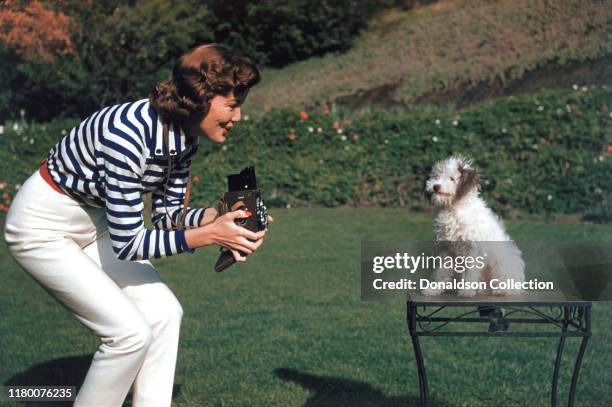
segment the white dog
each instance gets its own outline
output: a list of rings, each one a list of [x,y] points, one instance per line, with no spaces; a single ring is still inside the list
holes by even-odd
[[[471,161],[459,156],[452,156],[444,160],[436,163],[426,183],[426,190],[431,196],[431,202],[436,208],[437,213],[434,230],[436,242],[442,242],[450,256],[484,256],[484,267],[480,268],[465,269],[459,274],[456,269],[440,267],[434,271],[433,281],[446,282],[456,279],[466,282],[486,282],[487,288],[492,279],[504,280],[513,279],[518,282],[524,282],[524,263],[521,253],[505,231],[502,221],[486,204],[479,195],[480,175],[472,166]],[[474,289],[457,289],[457,296],[473,297],[478,291]],[[517,294],[518,290],[486,289],[493,295]],[[445,289],[432,288],[421,291],[426,295],[440,295]]]

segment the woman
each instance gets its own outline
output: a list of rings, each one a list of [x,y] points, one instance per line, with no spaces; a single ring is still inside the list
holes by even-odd
[[[252,216],[249,212],[237,211],[218,217],[215,208],[187,208],[189,169],[200,138],[204,137],[216,143],[223,143],[234,125],[241,117],[240,109],[249,91],[260,79],[257,67],[246,58],[237,58],[215,43],[198,47],[181,56],[175,64],[171,79],[155,85],[151,98],[102,109],[79,124],[53,147],[47,159],[22,187],[14,200],[6,220],[5,237],[14,259],[42,286],[100,338],[101,342],[75,401],[76,406],[120,406],[133,383],[133,406],[170,406],[182,309],[174,295],[162,281],[148,259],[169,256],[213,244],[230,248],[237,261],[246,260],[238,252],[252,253],[262,244],[265,231],[254,233],[236,225],[234,219]],[[142,193],[152,193],[152,231],[144,227]]]

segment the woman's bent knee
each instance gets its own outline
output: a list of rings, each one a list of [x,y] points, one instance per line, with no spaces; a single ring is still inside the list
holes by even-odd
[[[156,316],[157,322],[163,325],[180,325],[182,318],[184,312],[182,307],[177,298],[170,292],[170,295],[166,297],[163,305],[163,309],[160,309]]]
[[[162,283],[157,283],[144,286],[138,288],[134,287],[137,291],[130,290],[133,295],[140,291],[139,300],[137,306],[151,327],[164,326],[178,326],[181,322],[183,314],[183,309],[179,301],[168,287]],[[143,299],[143,293],[141,290],[146,290],[146,299]]]
[[[141,352],[145,353],[149,347],[152,341],[152,332],[150,327],[143,323],[141,324],[129,327],[120,334],[112,338],[108,341],[106,341],[106,345],[117,353],[128,354],[128,353]]]

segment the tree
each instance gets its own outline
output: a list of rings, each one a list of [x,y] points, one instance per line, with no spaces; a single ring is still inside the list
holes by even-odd
[[[62,12],[55,11],[47,8],[37,0],[31,1],[23,10],[19,10],[19,3],[13,0],[6,0],[0,8],[0,41],[14,49],[18,54],[30,60],[39,59],[50,61],[59,55],[73,54],[74,50],[71,34],[73,23],[72,19]]]
[[[79,21],[82,26],[79,36],[78,54],[85,69],[96,86],[96,99],[101,106],[132,99],[147,97],[153,85],[168,75],[175,59],[190,48],[203,41],[212,39],[207,30],[208,8],[190,0],[172,1],[168,0],[150,0],[136,2],[132,5],[124,4],[115,1],[115,7],[86,11],[80,14]]]

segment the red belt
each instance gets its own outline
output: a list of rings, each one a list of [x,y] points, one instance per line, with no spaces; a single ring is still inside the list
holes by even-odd
[[[39,172],[43,179],[56,191],[60,193],[65,195],[65,194],[59,187],[52,178],[48,170],[47,165],[47,161],[46,159],[41,162],[41,163],[39,167]]]

